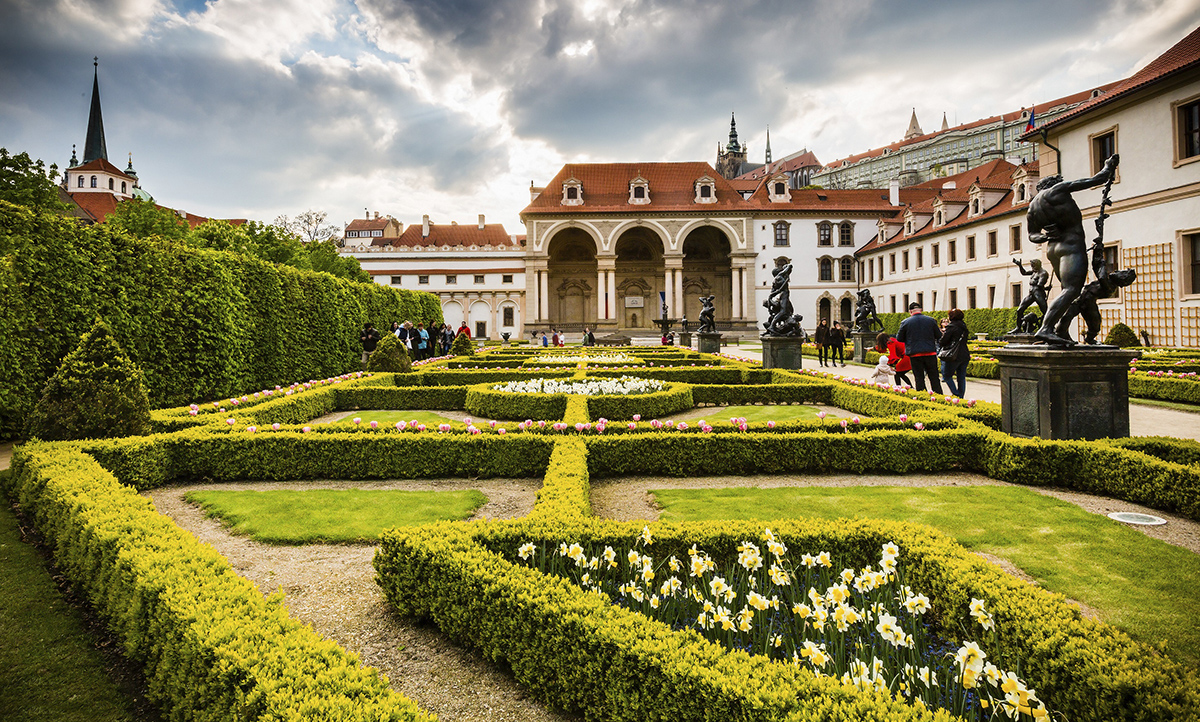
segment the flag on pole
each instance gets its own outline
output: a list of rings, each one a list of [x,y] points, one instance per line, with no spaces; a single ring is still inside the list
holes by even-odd
[[[1025,128],[1025,132],[1027,132],[1035,130],[1035,114],[1034,109],[1031,105],[1029,116],[1027,124]]]

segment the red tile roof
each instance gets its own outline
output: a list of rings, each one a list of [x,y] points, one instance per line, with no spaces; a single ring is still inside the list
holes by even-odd
[[[1143,68],[1124,80],[1114,84],[1104,93],[1026,134],[1022,138],[1040,135],[1041,131],[1055,127],[1157,82],[1200,64],[1200,26],[1178,43]]]
[[[389,217],[381,217],[383,218],[367,219],[357,218],[353,220],[346,226],[345,231],[380,230],[385,230],[393,219]]]
[[[431,246],[435,247],[448,246],[457,248],[474,246],[485,246],[516,249],[520,247],[520,243],[515,243],[501,224],[486,224],[482,230],[476,225],[448,225],[431,223],[429,227],[429,237],[422,237],[422,224],[412,224],[397,238],[374,238],[371,245],[400,247]]]
[[[532,201],[521,214],[569,214],[676,212],[750,211],[750,207],[729,181],[720,176],[707,162],[597,163],[564,165],[538,198]],[[583,204],[579,205],[561,205],[563,182],[573,177],[581,183]],[[629,204],[630,181],[640,176],[648,182],[650,203],[638,205]],[[695,203],[695,181],[706,176],[715,183],[716,203]]]
[[[739,176],[735,180],[757,180],[776,173],[793,171],[808,167],[820,168],[822,164],[811,151],[806,151],[793,158],[786,158],[753,170]]]
[[[906,140],[899,141],[877,148],[836,160],[823,167],[822,171],[836,170],[844,163],[848,166],[865,159],[884,155],[886,151],[894,152],[909,146],[922,143],[941,135],[958,131],[968,130],[999,122],[1012,123],[1018,121],[1026,109],[1022,109],[958,125],[945,130],[939,130]],[[1049,112],[1052,108],[1083,102],[1088,99],[1093,91],[1087,90],[1032,106],[1035,116]],[[1118,84],[1110,83],[1096,88],[1108,92]]]
[[[727,182],[738,192],[755,191],[759,186],[762,180],[747,179],[743,176],[738,178],[732,179]]]
[[[878,235],[857,251],[857,255],[881,248],[900,245],[952,230],[1016,213],[1024,214],[1028,208],[1025,204],[1014,206],[1008,201],[1011,193],[1012,176],[1021,166],[1015,166],[1004,161],[992,161],[985,165],[950,177],[937,179],[937,183],[954,181],[958,187],[952,190],[945,190],[940,194],[945,200],[950,192],[965,199],[970,193],[963,194],[959,191],[969,190],[971,184],[975,182],[974,175],[986,169],[990,172],[985,176],[980,173],[979,186],[1004,192],[1003,196],[991,207],[971,218],[965,210],[949,222],[935,228],[930,221],[911,235],[899,233],[882,243]],[[935,197],[910,206],[914,213],[928,215],[932,214]],[[928,186],[936,181],[930,181],[921,185]]]
[[[768,189],[764,183],[748,200],[761,210],[771,209],[778,210],[824,212],[831,211],[895,214],[903,211],[907,204],[918,203],[932,198],[937,193],[933,189],[916,186],[900,189],[900,206],[890,205],[888,190],[870,189],[794,189],[790,191],[791,202],[769,200]]]
[[[103,158],[98,158],[86,163],[72,168],[66,169],[71,172],[90,171],[100,171],[135,180],[135,178],[126,174],[107,160]]]
[[[115,195],[105,192],[78,192],[69,194],[72,201],[81,208],[93,222],[103,222],[108,215],[115,211],[117,200]]]

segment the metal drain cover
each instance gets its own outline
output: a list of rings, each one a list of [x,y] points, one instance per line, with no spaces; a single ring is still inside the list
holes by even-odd
[[[1110,518],[1120,522],[1135,525],[1163,525],[1167,523],[1165,519],[1155,516],[1146,514],[1131,512],[1114,512],[1107,515]]]

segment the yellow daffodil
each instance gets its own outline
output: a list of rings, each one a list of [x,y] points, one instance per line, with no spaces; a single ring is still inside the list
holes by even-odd
[[[639,538],[646,546],[650,546],[653,542],[652,535],[651,531],[648,526],[644,526],[641,534]]]

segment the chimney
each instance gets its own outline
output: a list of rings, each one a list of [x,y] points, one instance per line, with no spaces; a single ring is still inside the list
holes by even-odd
[[[370,213],[368,209],[364,208],[365,219],[370,221]]]
[[[485,214],[479,214],[478,219],[478,230],[485,230]]]
[[[425,214],[427,215],[423,215],[422,224],[422,238],[428,238],[430,231],[430,224],[429,215]]]
[[[945,189],[956,189],[956,181],[948,181],[943,183],[942,188]]]
[[[899,194],[900,184],[899,179],[892,179],[889,184],[889,203],[893,206],[900,206]]]
[[[380,212],[376,211],[374,213],[374,220],[378,220],[379,218],[379,213]]]

